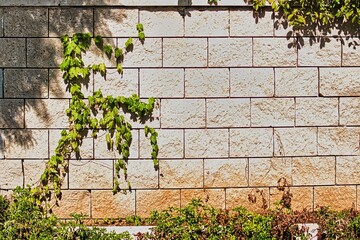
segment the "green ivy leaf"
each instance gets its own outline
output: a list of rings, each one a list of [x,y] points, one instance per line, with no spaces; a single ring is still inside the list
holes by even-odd
[[[121,64],[119,62],[117,65],[117,71],[119,74],[123,74],[123,69]]]

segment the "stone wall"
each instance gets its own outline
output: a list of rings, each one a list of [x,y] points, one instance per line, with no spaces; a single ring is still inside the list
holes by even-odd
[[[136,39],[133,51],[125,56],[123,78],[110,69],[107,80],[98,75],[93,75],[86,91],[87,96],[97,89],[101,89],[105,95],[130,95],[136,92],[143,100],[152,96],[158,98],[158,107],[150,124],[159,131],[160,163],[159,171],[155,171],[150,156],[150,146],[142,131],[143,125],[134,122],[134,136],[128,168],[129,177],[133,190],[127,194],[112,195],[114,154],[107,151],[104,137],[101,133],[98,139],[86,138],[82,147],[81,160],[69,159],[69,171],[64,186],[62,203],[54,210],[62,217],[68,217],[70,212],[82,212],[93,218],[126,216],[131,214],[148,215],[151,210],[184,205],[193,197],[200,197],[216,207],[229,208],[241,205],[257,210],[261,208],[261,193],[270,207],[282,196],[276,187],[280,178],[284,177],[292,186],[293,199],[292,204],[295,209],[327,205],[336,209],[358,207],[358,185],[360,181],[360,77],[360,50],[352,45],[357,38],[337,36],[339,28],[324,36],[319,32],[315,38],[306,35],[296,36],[289,34],[292,28],[284,28],[269,8],[258,19],[250,7],[238,1],[222,0],[218,6],[210,6],[204,1],[160,1],[156,7],[156,1],[99,1],[5,1],[0,6],[0,130],[0,187],[4,193],[16,186],[34,185],[38,180],[47,160],[54,150],[62,130],[68,126],[65,110],[70,102],[58,67],[62,58],[61,35],[89,31],[93,36],[101,35],[114,46],[123,46],[128,36],[137,37],[136,23],[141,22],[144,26],[146,39],[143,45]],[[93,49],[85,55],[85,63],[104,62],[115,69],[114,63]],[[257,196],[256,204],[248,201],[249,193]]]

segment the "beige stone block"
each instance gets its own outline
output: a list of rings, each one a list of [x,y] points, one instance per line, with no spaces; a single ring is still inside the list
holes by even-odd
[[[360,68],[349,68],[343,67],[345,68],[320,68],[320,93],[325,96],[360,96],[360,80],[358,76],[360,75]]]
[[[189,10],[188,14],[192,17],[185,17],[185,36],[229,36],[229,11],[227,10],[218,9],[210,11]]]
[[[315,68],[275,68],[275,95],[278,96],[318,96],[318,70]]]
[[[176,36],[181,37],[179,36],[184,36],[184,20],[183,18],[176,9],[172,9],[166,8],[167,9],[150,8],[140,9],[140,22],[143,24],[146,37],[155,37]]]
[[[86,190],[63,190],[62,193],[62,197],[60,202],[59,200],[59,206],[53,205],[53,211],[56,216],[60,218],[71,218],[70,213],[84,214],[89,217],[90,215],[90,192]]]
[[[163,41],[163,63],[164,67],[207,67],[207,39],[203,38],[164,38]]]
[[[226,190],[226,209],[230,210],[239,207],[245,207],[247,210],[262,213],[269,207],[269,189],[267,188],[229,188],[227,189]],[[250,195],[254,201],[250,203],[249,196]]]
[[[184,70],[180,69],[140,69],[140,85],[139,83],[140,90],[140,97],[151,97],[155,96],[158,98],[169,98],[184,97]]]
[[[205,100],[201,99],[161,99],[161,124],[162,128],[190,128],[205,127]]]
[[[60,39],[56,38],[27,38],[27,67],[58,67],[61,63],[63,59],[63,48]]]
[[[318,155],[359,155],[359,134],[360,130],[359,128],[334,127],[324,128],[318,128]]]
[[[22,161],[20,160],[1,160],[0,163],[0,187],[3,189],[12,189],[18,186],[23,187],[23,180]]]
[[[288,39],[284,38],[254,38],[253,43],[253,62],[254,66],[280,66],[284,67],[289,66],[296,66],[297,62],[297,53],[296,48],[289,46],[293,40],[292,38]]]
[[[180,190],[136,190],[136,214],[142,217],[149,217],[152,211],[159,211],[167,209],[170,207],[180,207]]]
[[[335,157],[299,157],[292,159],[292,173],[293,185],[335,185]]]
[[[325,47],[320,47],[320,44],[316,44],[306,43],[302,48],[298,50],[298,65],[301,66],[341,66],[341,42],[333,40],[334,41],[327,42]],[[304,38],[304,42],[309,42],[308,38]]]
[[[136,37],[138,34],[136,27],[136,23],[138,23],[138,16],[139,12],[138,9],[123,9],[101,8],[95,8],[94,13],[94,34],[95,36],[99,35],[103,37],[127,37],[131,36]]]
[[[230,129],[230,157],[258,157],[273,156],[273,129],[269,128],[246,128],[242,129]]]
[[[229,157],[229,148],[228,143],[229,133],[227,129],[185,129],[185,158],[206,158],[225,157]]]
[[[208,63],[209,67],[229,67],[248,66],[252,66],[252,38],[211,38],[207,41],[209,41],[209,50]]]
[[[208,205],[217,209],[225,209],[225,190],[223,189],[182,189],[181,192],[181,207],[184,207],[190,203],[192,199],[200,199],[202,200],[204,204]]]
[[[251,125],[254,126],[294,126],[295,122],[295,104],[294,99],[288,98],[269,98],[265,99],[251,99]]]
[[[0,128],[23,128],[24,126],[24,101],[20,99],[0,99]]]
[[[229,69],[223,69],[207,68],[205,69],[185,69],[185,97],[229,97]]]
[[[340,210],[354,208],[356,207],[356,186],[325,186],[321,187],[314,187],[314,206],[317,207],[322,206],[326,206],[333,210]]]
[[[248,186],[248,159],[204,159],[204,188],[229,187],[241,187]]]
[[[230,68],[230,93],[231,97],[272,97],[274,94],[274,74],[273,69],[269,68]]]
[[[203,188],[203,160],[186,159],[184,160],[160,160],[159,164],[160,174],[160,188]]]
[[[113,50],[113,54],[109,57],[104,51],[95,44],[92,44],[86,52],[87,53],[82,53],[82,59],[84,63],[84,66],[88,66],[90,65],[103,63],[105,64],[107,68],[112,67],[116,67],[116,60],[114,54],[114,50],[117,46],[117,39],[115,38],[103,38],[103,46],[108,45],[112,46]],[[100,72],[96,74],[100,75]]]
[[[69,189],[107,189],[111,190],[113,187],[113,160],[69,160]]]
[[[292,194],[291,201],[291,209],[296,211],[300,211],[304,209],[305,208],[308,210],[313,210],[313,188],[311,187],[290,187],[290,193]],[[284,193],[283,191],[280,191],[276,188],[270,188],[270,198],[271,208],[274,209],[279,202],[281,200]]]
[[[355,40],[352,44],[350,41],[351,41],[350,39],[349,42],[346,42],[345,43],[342,48],[342,66],[360,66],[359,57],[360,59],[360,48],[354,44]]]
[[[115,195],[110,191],[99,190],[91,191],[91,206],[92,218],[120,218],[118,217],[124,218],[135,214],[135,192],[129,192],[125,194],[119,193]]]
[[[340,120],[340,125],[359,125],[360,123],[360,98],[356,97],[353,98],[349,97],[342,97],[344,98],[340,98],[339,108]]]
[[[3,25],[4,21],[4,8],[1,8],[0,11],[0,26],[1,24],[0,31],[0,37],[3,37],[4,36],[4,32],[3,34],[4,30],[3,31],[4,23]]]
[[[336,158],[336,183],[339,184],[358,184],[360,181],[360,158],[357,156],[340,156]]]
[[[161,129],[157,129],[158,135],[158,140],[157,138],[159,149],[158,158],[184,158],[184,130],[177,130],[173,129],[169,130]],[[140,132],[140,158],[150,158],[152,149],[150,144],[149,135],[147,138],[143,132]]]
[[[206,101],[207,111],[207,126],[210,127],[250,127],[250,99],[209,99]]]
[[[273,15],[272,11],[268,11],[266,10],[260,14],[262,16],[257,17],[255,12],[248,9],[242,8],[237,8],[234,10],[230,10],[230,36],[273,36],[273,19],[272,15]]]
[[[4,35],[7,37],[48,37],[48,13],[47,8],[35,8],[13,7],[9,8],[4,8],[4,20],[3,24],[4,28]]]
[[[338,125],[339,118],[338,113],[338,98],[296,98],[296,126],[319,126],[334,125]]]
[[[62,36],[66,34],[70,36],[76,33],[88,33],[93,34],[93,8],[49,8],[49,37],[55,37]]]
[[[127,180],[129,181],[131,185],[131,189],[144,189],[157,188],[159,187],[159,183],[158,170],[155,169],[154,164],[152,160],[140,160],[136,159],[138,160],[129,160],[127,166],[127,172],[128,176]],[[128,187],[127,183],[123,181],[123,173],[121,169],[120,171],[120,186],[124,189]]]
[[[23,38],[1,38],[0,41],[0,53],[1,51],[0,60],[0,67],[25,67],[26,65],[26,52],[25,39]]]

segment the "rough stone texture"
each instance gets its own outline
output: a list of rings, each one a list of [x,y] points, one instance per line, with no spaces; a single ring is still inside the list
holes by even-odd
[[[160,174],[160,188],[203,188],[203,160],[186,159],[184,160],[160,160],[159,164]]]
[[[192,17],[185,17],[185,36],[229,36],[229,10],[223,10],[219,9],[213,10],[209,9],[208,11],[191,10],[187,13]]]
[[[275,95],[278,96],[318,96],[318,70],[315,68],[275,68]]]
[[[291,37],[288,41],[286,38],[254,38],[253,42],[253,62],[254,66],[295,66],[297,62],[296,48],[288,45],[294,40]]]
[[[1,38],[0,41],[0,52],[2,53],[0,56],[0,67],[25,67],[26,65],[26,56],[25,39],[23,38]]]
[[[145,189],[158,188],[159,184],[158,171],[154,169],[154,164],[152,160],[141,160],[135,159],[137,160],[129,160],[127,166],[128,181],[130,182],[132,190],[133,189]],[[120,185],[123,189],[127,187],[127,183],[123,182],[119,183],[123,185]],[[120,179],[123,180],[122,174],[122,170],[120,170]]]
[[[99,190],[91,191],[91,208],[92,218],[117,218],[121,217],[123,218],[135,214],[135,192],[130,192],[126,194],[122,194],[120,193],[115,195],[110,191]]]
[[[291,209],[296,211],[296,210],[300,211],[304,209],[305,208],[309,210],[313,210],[313,188],[309,187],[291,187],[290,190],[291,195],[292,193],[291,204]],[[284,192],[280,191],[276,188],[270,188],[270,203],[272,208],[275,208],[276,204],[280,201],[282,197]]]
[[[320,93],[325,96],[360,96],[360,80],[358,77],[360,73],[360,68],[320,68]]]
[[[360,183],[360,158],[357,156],[340,156],[336,158],[336,183],[339,184],[356,184]]]
[[[323,187],[315,187],[314,190],[314,207],[323,206],[327,206],[334,210],[340,210],[354,208],[356,207],[356,186],[325,186]]]
[[[248,163],[247,159],[204,159],[204,188],[234,187],[241,187],[248,186]]]
[[[188,128],[205,127],[205,100],[199,99],[181,99],[177,100],[173,99],[163,99],[161,102],[161,126],[164,128]]]
[[[203,38],[179,38],[181,39],[173,38],[164,38],[163,41],[163,63],[164,67],[207,67],[207,39]]]
[[[24,174],[24,182],[25,186],[28,185],[32,186],[36,186],[40,181],[40,177],[43,172],[45,169],[47,161],[45,160],[27,160],[23,162]],[[63,185],[63,187],[67,188],[67,185]]]
[[[301,66],[341,66],[341,42],[331,38],[331,41],[327,43],[325,47],[323,48],[320,47],[320,44],[316,44],[306,43],[302,48],[298,50],[298,65]],[[310,41],[308,38],[304,38],[305,43]]]
[[[343,125],[360,125],[360,98],[347,98],[343,97],[345,98],[340,98],[340,105],[339,109],[340,119],[340,124]]]
[[[0,69],[0,98],[3,98],[4,96],[4,74],[2,69]]]
[[[63,48],[60,39],[54,38],[28,38],[27,41],[27,67],[58,67],[62,61],[63,53]]]
[[[226,189],[226,209],[230,210],[236,207],[240,207],[241,206],[246,208],[255,212],[262,212],[266,211],[262,208],[265,207],[266,210],[269,205],[269,189],[267,188],[258,188],[254,189],[250,188],[230,188]],[[253,196],[256,201],[252,203],[248,199],[249,195]],[[263,201],[264,200],[266,206],[264,206]]]
[[[229,157],[229,149],[228,142],[229,134],[227,129],[198,129],[194,130],[186,129],[185,132],[185,158],[197,158],[220,157]]]
[[[24,101],[20,99],[0,99],[0,128],[23,128],[24,126]]]
[[[273,36],[273,26],[272,11],[265,11],[259,16],[261,17],[256,17],[256,13],[246,8],[240,9],[230,10],[230,36],[262,36],[260,37],[267,36]]]
[[[179,37],[184,36],[184,22],[183,18],[177,10],[173,9],[169,10],[168,9],[148,8],[146,9],[140,9],[140,22],[143,24],[146,37],[150,37],[177,36]]]
[[[230,68],[230,93],[231,97],[272,97],[274,94],[274,76],[273,69],[269,68]]]
[[[86,52],[82,54],[82,58],[85,66],[96,64],[104,63],[105,64],[107,68],[112,67],[116,67],[116,62],[114,54],[112,54],[109,59],[107,54],[95,44],[92,44]],[[112,46],[113,50],[118,46],[117,43],[117,39],[115,38],[103,38],[103,44],[104,46],[108,44]],[[123,52],[125,52],[125,49],[123,49]],[[120,46],[121,48],[124,46]]]
[[[22,164],[21,160],[3,160],[1,161],[0,162],[0,168],[2,172],[7,174],[0,174],[0,185],[2,189],[12,189],[16,187],[17,186],[23,186],[23,179]]]
[[[360,57],[360,48],[354,44],[360,42],[355,40],[356,41],[351,42],[353,39],[350,38],[349,41],[345,41],[345,45],[343,45],[342,50],[342,66],[360,66],[360,64],[358,60]]]
[[[72,36],[73,34],[81,32],[82,33],[93,33],[93,10],[90,8],[85,9],[83,8],[49,8],[49,37],[55,37],[62,36],[66,34]]]
[[[160,210],[166,209],[172,206],[175,207],[180,207],[180,190],[136,190],[136,214],[142,217],[148,217],[151,211]]]
[[[230,129],[230,157],[264,157],[273,155],[273,130],[270,128],[250,128],[246,129]]]
[[[229,67],[248,66],[252,66],[252,42],[251,38],[211,38],[207,41],[209,41],[209,57],[208,61],[209,67]]]
[[[339,120],[338,111],[338,98],[296,98],[296,126],[322,126],[337,125]]]
[[[274,130],[274,152],[275,156],[312,156],[317,154],[317,128],[279,128]]]
[[[207,69],[185,69],[185,97],[227,97],[229,96],[229,69],[218,69],[214,68],[210,69],[206,68]]]
[[[207,111],[207,127],[250,127],[250,99],[210,99],[206,101]]]
[[[4,28],[4,8],[0,8],[0,37],[3,37],[4,35],[3,26]]]
[[[9,8],[4,8],[4,20],[3,24],[4,28],[4,35],[7,37],[44,37],[48,36],[48,12],[46,8],[32,8],[14,7]]]
[[[337,128],[333,127],[334,128],[318,128],[318,155],[359,155],[359,136],[360,128],[351,128],[341,127]]]
[[[269,98],[265,99],[251,99],[251,126],[293,126],[295,119],[295,104],[294,99],[286,98]]]
[[[182,189],[181,192],[181,207],[183,207],[190,203],[192,199],[195,199],[200,198],[203,202],[212,206],[215,208],[221,209],[225,209],[225,190],[223,189]]]
[[[155,96],[158,98],[169,98],[184,97],[184,70],[180,69],[140,69],[140,85],[139,83],[140,90],[140,97],[151,97]],[[130,70],[126,70],[127,73]]]
[[[85,190],[63,190],[62,193],[62,199],[59,203],[59,207],[55,206],[54,205],[53,211],[56,216],[62,218],[70,218],[70,214],[74,212],[78,213],[79,214],[81,213],[90,216],[90,192]]]

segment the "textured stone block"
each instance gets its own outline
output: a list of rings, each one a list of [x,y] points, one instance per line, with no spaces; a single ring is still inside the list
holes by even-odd
[[[230,68],[230,93],[231,97],[270,97],[274,95],[274,74],[273,69],[269,68]]]
[[[187,129],[185,132],[185,158],[206,158],[225,157],[229,157],[229,148],[228,143],[229,133],[227,129],[198,129],[194,130]]]
[[[27,67],[58,67],[62,61],[63,53],[63,48],[60,39],[54,38],[28,38],[27,41]]]
[[[225,190],[223,189],[182,189],[181,192],[181,207],[183,207],[190,203],[192,199],[200,199],[206,204],[218,209],[225,209]]]
[[[164,38],[163,41],[163,63],[164,67],[207,67],[207,39],[203,38]],[[162,49],[159,47],[160,51]]]
[[[267,188],[258,188],[254,189],[248,188],[229,188],[227,189],[226,190],[226,208],[230,210],[240,206],[244,207],[248,210],[256,212],[264,212],[269,206],[269,189]],[[254,202],[250,202],[249,199],[249,195],[251,195],[254,200]]]
[[[337,125],[339,120],[338,111],[338,98],[296,98],[296,126],[320,126],[333,125]]]
[[[360,48],[353,43],[350,42],[351,40],[349,42],[345,42],[345,45],[343,45],[342,50],[342,66],[360,66],[360,62],[358,60],[360,57]]]
[[[336,158],[336,183],[339,184],[358,184],[360,181],[360,158],[357,156],[340,156]]]
[[[360,128],[353,128],[339,127],[337,128],[334,127],[330,128],[318,128],[318,155],[358,155],[360,151],[359,150],[359,136]]]
[[[266,99],[251,99],[251,125],[254,126],[294,126],[295,120],[295,104],[294,99],[286,98],[271,98]]]
[[[288,39],[284,38],[254,38],[253,43],[253,62],[254,66],[283,66],[281,67],[290,66],[296,66],[297,62],[297,52],[295,47],[290,46],[289,42],[291,42],[294,40],[292,38]]]
[[[291,195],[292,193],[291,204],[291,209],[297,211],[295,210],[300,211],[304,209],[305,208],[308,210],[313,210],[313,188],[311,187],[291,187],[290,190]],[[281,200],[284,192],[280,191],[276,188],[270,188],[270,201],[271,205],[270,207],[274,209],[279,201]]]
[[[320,93],[325,96],[359,96],[360,94],[360,80],[358,76],[360,75],[360,68],[320,68]]]
[[[53,207],[53,211],[56,216],[60,218],[70,218],[70,214],[73,213],[84,214],[88,216],[90,216],[90,192],[86,190],[63,190],[62,193],[62,198],[60,202],[59,200],[59,206],[55,206]]]
[[[320,44],[305,44],[302,48],[298,50],[298,65],[301,66],[341,66],[341,42],[333,40],[326,43],[325,47],[320,47]],[[306,37],[304,39],[305,42],[309,42]]]
[[[91,191],[91,206],[92,218],[120,218],[118,217],[124,218],[135,214],[135,192],[129,192],[126,194],[119,193],[115,195],[110,191],[99,190]]]
[[[36,186],[40,181],[41,174],[44,172],[46,165],[47,161],[45,160],[25,160],[23,163],[24,178],[24,182],[25,186],[28,185],[32,186]],[[67,188],[67,184],[65,185],[63,185],[62,188]]]
[[[4,35],[7,37],[48,37],[48,13],[47,8],[34,8],[12,7],[9,8],[4,8],[4,20],[3,24],[4,28]]]
[[[116,60],[114,54],[112,54],[109,59],[109,57],[104,51],[95,44],[91,44],[90,48],[85,52],[87,53],[82,53],[82,58],[84,62],[84,66],[103,63],[105,64],[107,68],[112,67],[116,67]],[[117,47],[117,39],[115,38],[103,38],[103,44],[104,46],[108,44],[112,46],[113,50]],[[123,46],[119,47],[122,48]]]
[[[67,34],[71,36],[76,33],[88,33],[93,34],[93,9],[89,8],[85,9],[86,8],[49,8],[49,37],[56,37],[61,36]]]
[[[192,17],[185,17],[185,36],[229,36],[229,10],[223,10],[219,9],[219,10],[208,11],[190,10],[189,13]]]
[[[23,186],[23,177],[22,164],[21,160],[3,160],[1,161],[0,162],[0,178],[1,188],[4,189],[12,189],[18,186]]]
[[[180,69],[140,69],[140,85],[139,83],[140,90],[140,97],[151,97],[155,96],[158,98],[169,98],[184,97],[184,70]]]
[[[163,99],[161,102],[161,115],[162,113],[161,122],[161,126],[164,128],[190,128],[205,127],[205,100],[199,99]]]
[[[20,99],[0,99],[0,128],[23,128],[24,126],[24,101]]]
[[[355,97],[357,98],[340,98],[340,106],[339,110],[340,118],[340,124],[343,125],[360,125],[360,98]]]
[[[278,96],[318,96],[318,70],[315,68],[275,68],[275,95]]]
[[[0,69],[0,98],[4,98],[4,74],[2,69]]]
[[[207,99],[207,126],[210,127],[250,127],[250,99]]]
[[[207,68],[205,69],[185,69],[185,97],[229,97],[229,69],[211,69]]]
[[[225,187],[241,187],[248,186],[248,159],[204,159],[204,188]]]
[[[322,187],[314,187],[314,207],[323,206],[327,206],[331,208],[329,209],[336,210],[340,210],[354,208],[356,207],[356,186],[326,186]]]
[[[0,29],[0,37],[3,37],[4,35],[4,29],[3,31],[4,23],[4,8],[1,8],[0,11],[0,26],[1,24]]]
[[[273,21],[272,12],[266,10],[262,13],[260,17],[257,17],[255,12],[248,9],[243,8],[239,8],[234,10],[230,10],[230,36],[262,36],[260,37],[267,36],[273,36]]]
[[[152,160],[141,160],[135,159],[137,160],[129,160],[127,166],[128,181],[130,182],[132,190],[133,189],[143,189],[158,188],[159,186],[159,181],[158,174],[159,172],[154,168],[154,164]],[[128,187],[127,183],[123,181],[122,170],[120,170],[120,186],[124,189]]]
[[[23,38],[1,38],[0,41],[0,52],[2,53],[0,56],[0,67],[25,67],[26,65],[26,52],[25,39]]]
[[[160,188],[203,188],[203,160],[186,159],[184,160],[161,160],[159,165],[160,173]]]
[[[273,156],[273,129],[269,128],[254,128],[248,129],[230,129],[230,157],[258,157]]]
[[[154,211],[158,211],[167,209],[170,207],[180,207],[180,190],[136,190],[136,214],[143,217],[150,217],[150,212]]]
[[[251,38],[209,38],[209,57],[208,61],[209,67],[229,67],[248,66],[252,66],[252,42]]]

